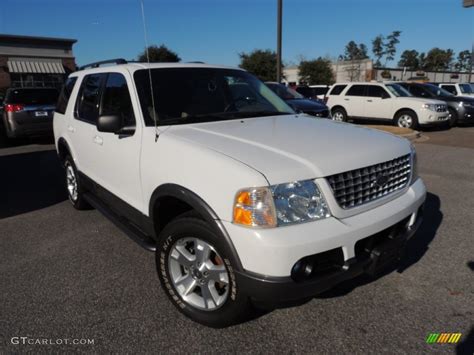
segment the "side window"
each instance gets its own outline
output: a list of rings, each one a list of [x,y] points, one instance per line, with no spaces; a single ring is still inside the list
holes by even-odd
[[[69,77],[65,83],[62,89],[56,106],[56,110],[55,111],[62,114],[65,114],[68,102],[75,84],[77,80],[77,77]]]
[[[77,106],[77,118],[84,121],[94,124],[96,124],[98,116],[98,106],[100,91],[103,81],[106,74],[92,74],[84,77],[78,97]]]
[[[135,126],[135,118],[133,110],[132,102],[125,77],[119,73],[110,73],[107,77],[107,79],[102,97],[101,111],[100,115],[117,115],[121,117],[124,126]]]
[[[365,91],[366,85],[352,85],[354,86],[350,87],[346,94],[346,96],[365,96]]]
[[[440,87],[442,87],[442,88],[455,95],[457,95],[456,89],[454,85],[444,85]]]
[[[369,85],[367,89],[367,96],[381,98],[386,98],[390,97],[390,96],[383,87],[375,85]]]
[[[413,85],[409,87],[409,89],[410,93],[414,95],[416,97],[427,97],[429,96],[426,91],[422,88],[418,86],[414,85]]]
[[[346,85],[335,85],[332,89],[329,95],[340,95],[340,93],[348,86]]]

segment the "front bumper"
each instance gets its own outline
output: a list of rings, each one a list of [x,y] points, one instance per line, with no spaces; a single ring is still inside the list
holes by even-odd
[[[377,235],[378,241],[371,244],[366,243],[367,248],[360,248],[357,256],[346,261],[336,269],[323,275],[318,275],[298,282],[294,277],[265,277],[251,273],[237,273],[237,279],[241,289],[249,295],[254,302],[270,307],[277,306],[284,303],[312,297],[325,291],[342,282],[356,277],[364,273],[375,275],[384,270],[390,265],[394,265],[402,255],[406,242],[413,236],[423,221],[422,213],[423,205],[414,216],[413,221],[409,218],[405,219],[394,226]],[[395,230],[400,233],[389,234]]]
[[[459,122],[470,123],[474,122],[474,106],[464,106],[459,108],[458,109],[458,120]]]
[[[426,109],[422,109],[418,114],[418,120],[420,125],[425,126],[436,126],[445,124],[449,119],[449,113],[448,111],[442,112],[437,112]]]
[[[344,262],[356,257],[356,244],[360,240],[380,232],[396,224],[407,217],[416,213],[425,200],[426,194],[426,189],[422,179],[417,179],[403,194],[381,205],[359,214],[344,218],[329,217],[323,220],[275,228],[265,229],[246,228],[227,222],[223,222],[240,259],[243,269],[247,272],[260,275],[264,277],[290,277],[292,269],[296,262],[307,256],[331,250],[337,248],[341,249]]]

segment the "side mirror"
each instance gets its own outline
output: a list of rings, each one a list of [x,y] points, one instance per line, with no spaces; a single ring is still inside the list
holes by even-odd
[[[123,125],[121,117],[117,115],[105,115],[99,117],[96,125],[99,132],[104,132],[113,133],[117,134],[122,129]]]

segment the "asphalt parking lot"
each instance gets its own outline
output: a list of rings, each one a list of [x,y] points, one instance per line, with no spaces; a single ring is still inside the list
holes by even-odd
[[[399,268],[375,280],[362,277],[344,284],[299,306],[280,309],[262,315],[246,323],[220,330],[206,328],[190,321],[176,311],[161,290],[155,270],[154,256],[123,235],[113,224],[95,210],[80,212],[74,210],[67,201],[61,169],[52,146],[47,140],[0,150],[0,352],[51,352],[76,351],[99,352],[205,352],[231,352],[402,353],[443,352],[472,354],[474,350],[474,146],[474,127],[461,127],[445,131],[429,131],[416,145],[419,156],[419,170],[429,190],[424,222],[419,232],[410,243],[408,251]],[[94,345],[46,345],[12,344],[12,337],[28,337],[32,339],[93,339]],[[460,344],[425,344],[427,334],[442,332],[463,333]]]

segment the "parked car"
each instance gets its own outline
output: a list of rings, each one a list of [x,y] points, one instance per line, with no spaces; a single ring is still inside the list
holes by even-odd
[[[319,117],[323,117],[327,118],[330,117],[329,110],[325,103],[318,100],[314,100],[308,99],[294,90],[282,84],[274,82],[266,82],[265,84],[282,99],[289,105],[298,112],[302,112],[312,116]]]
[[[449,118],[449,114],[446,103],[438,100],[415,98],[405,89],[396,83],[392,82],[362,82],[358,83],[354,82],[334,84],[328,95],[327,103],[331,110],[333,120],[341,121],[364,119],[387,121],[401,127],[412,128],[414,129],[420,126],[436,125],[445,124]]]
[[[399,84],[409,91],[413,96],[422,98],[442,100],[447,103],[450,116],[449,123],[452,126],[459,122],[465,123],[474,122],[474,96],[473,98],[458,96],[452,94],[442,88],[432,84],[408,83],[401,83]]]
[[[331,87],[327,85],[312,85],[308,86],[298,86],[295,90],[306,98],[311,99],[313,99],[324,100],[328,91]]]
[[[2,120],[0,128],[4,136],[11,138],[25,137],[45,135],[52,135],[53,131],[52,126],[53,114],[58,97],[58,91],[53,88],[11,88],[6,91],[3,103]]]
[[[363,273],[377,274],[398,260],[406,242],[416,231],[422,220],[426,189],[417,173],[415,149],[407,140],[382,132],[296,114],[289,106],[254,76],[241,69],[193,63],[132,63],[102,66],[96,64],[73,73],[68,77],[64,106],[54,114],[55,143],[60,160],[65,165],[65,179],[70,202],[77,210],[95,206],[137,242],[155,253],[158,276],[164,291],[177,309],[190,318],[207,326],[221,327],[245,320],[255,306],[272,307],[283,302],[305,299]],[[244,91],[250,96],[238,96]]]
[[[441,83],[437,85],[452,94],[457,96],[472,97],[474,96],[474,91],[469,83]]]

